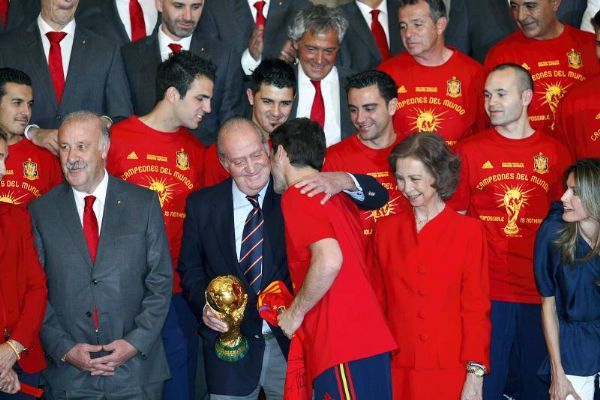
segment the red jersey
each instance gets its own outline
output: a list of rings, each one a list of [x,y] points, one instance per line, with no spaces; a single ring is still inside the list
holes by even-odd
[[[447,206],[442,212],[430,221],[417,233],[413,211],[405,210],[378,223],[373,238],[373,274],[382,276],[373,280],[379,292],[383,292],[387,321],[398,344],[398,350],[392,358],[393,365],[403,368],[418,369],[458,368],[473,360],[489,366],[489,346],[490,340],[488,255],[483,226],[479,221],[460,215]]]
[[[573,88],[565,97],[561,102],[556,115],[555,133],[556,137],[568,147],[573,157],[577,159],[592,157],[600,157],[600,73]]]
[[[11,206],[0,202],[0,260],[0,316],[0,344],[5,341],[4,333],[8,332],[9,336],[24,346],[28,350],[21,355],[18,365],[27,373],[34,373],[43,370],[47,365],[39,335],[46,307],[47,296],[46,279],[44,271],[40,264],[34,244],[29,214],[24,208]]]
[[[215,185],[224,181],[230,177],[230,175],[225,169],[222,165],[219,159],[216,142],[210,145],[206,150],[205,154],[205,158],[203,182],[203,186],[207,187]]]
[[[356,208],[346,196],[335,196],[324,205],[320,205],[320,199],[300,194],[300,190],[290,186],[282,195],[281,204],[285,225],[285,233],[288,264],[295,293],[300,290],[311,261],[310,245],[326,238],[333,238],[337,240],[343,255],[343,264],[331,287],[321,300],[306,314],[300,329],[307,373],[309,382],[328,368],[340,363],[365,358],[386,352],[395,348],[395,344],[373,291],[366,277],[364,238],[360,233],[360,224]]]
[[[461,177],[457,191],[449,203],[457,210],[467,210],[467,214],[481,220],[485,227],[489,246],[490,290],[492,300],[523,303],[540,303],[540,297],[535,285],[533,273],[533,252],[535,236],[541,223],[546,216],[552,201],[561,197],[563,190],[563,175],[571,160],[568,150],[555,139],[538,131],[528,138],[516,140],[506,138],[491,128],[461,142],[456,150],[461,157]]]
[[[436,132],[442,135],[449,145],[453,146],[463,137],[485,127],[487,122],[483,105],[483,70],[481,65],[469,57],[452,48],[453,54],[443,65],[433,67],[420,65],[409,53],[403,52],[380,65],[378,69],[390,75],[398,87],[398,108],[394,116],[394,131],[404,138],[413,132]]]
[[[534,83],[534,95],[528,110],[529,119],[532,126],[536,129],[551,129],[554,123],[556,109],[561,100],[574,84],[583,81],[599,72],[600,68],[596,57],[595,36],[564,24],[564,29],[561,35],[553,39],[541,40],[527,38],[519,29],[495,45],[489,52],[485,60],[484,66],[488,71],[497,65],[503,63],[515,63],[521,65],[531,73]]]
[[[18,142],[9,146],[9,156],[6,161],[6,174],[0,182],[0,202],[4,202],[12,204],[26,206],[33,200],[44,194],[62,182],[62,173],[58,159],[47,150],[37,146],[26,139],[23,139]]]
[[[157,193],[163,212],[172,259],[172,264],[175,272],[180,250],[185,214],[185,207],[187,196],[201,187],[202,173],[201,167],[204,162],[204,145],[183,127],[175,132],[162,132],[154,130],[140,121],[138,117],[134,116],[111,127],[111,143],[107,161],[107,170],[113,175],[128,182],[153,190]],[[179,284],[180,278],[178,273],[174,273],[174,292],[179,294],[182,290]]]
[[[360,141],[357,133],[328,148],[323,171],[345,171],[353,173],[370,175],[386,188],[389,194],[389,200],[387,204],[378,210],[360,210],[363,234],[367,236],[371,235],[375,224],[378,220],[397,213],[401,207],[406,207],[408,203],[397,187],[397,183],[390,169],[388,160],[389,154],[395,145],[401,141],[399,135],[393,144],[383,149],[373,149],[368,147]]]

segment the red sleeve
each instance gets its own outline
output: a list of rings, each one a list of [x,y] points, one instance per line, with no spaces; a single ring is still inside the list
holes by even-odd
[[[202,186],[206,187],[215,185],[224,181],[230,177],[229,173],[225,169],[222,165],[219,159],[216,144],[213,143],[205,152],[204,160],[204,164],[203,179]]]
[[[26,348],[30,348],[38,335],[41,327],[46,307],[47,291],[45,274],[39,262],[37,254],[35,249],[29,215],[23,215],[22,221],[19,221],[22,227],[21,234],[20,253],[22,256],[21,264],[25,271],[26,277],[26,293],[19,317],[11,334],[12,338],[20,343]]]
[[[489,372],[489,354],[491,327],[489,316],[490,310],[488,263],[488,250],[483,225],[477,221],[468,221],[475,222],[468,237],[471,255],[465,258],[462,279],[461,302],[461,318],[463,334],[461,348],[461,360],[465,363],[469,361],[473,361],[484,364]]]
[[[320,205],[320,196],[310,197],[300,194],[299,188],[289,187],[283,197],[282,205],[287,231],[293,231],[293,235],[294,247],[299,248],[305,248],[318,241],[327,238],[336,238],[335,233],[330,220],[327,215],[326,209],[332,205]]]
[[[384,226],[385,221],[383,221],[374,225],[373,236],[367,243],[367,255],[366,259],[367,271],[367,277],[376,296],[381,308],[385,315],[387,315],[385,281],[383,275],[383,269],[378,257],[378,244],[390,239],[384,232]]]

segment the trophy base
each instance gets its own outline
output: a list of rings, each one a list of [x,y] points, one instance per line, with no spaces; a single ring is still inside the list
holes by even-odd
[[[248,343],[246,338],[242,337],[239,343],[233,346],[229,346],[225,344],[221,341],[217,340],[215,344],[215,352],[218,358],[224,361],[229,362],[235,362],[240,360],[247,354],[248,350]]]

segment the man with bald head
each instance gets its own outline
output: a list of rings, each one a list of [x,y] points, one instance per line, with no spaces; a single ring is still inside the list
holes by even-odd
[[[270,176],[269,145],[265,136],[254,122],[236,117],[226,122],[219,132],[217,144],[220,161],[231,177],[220,184],[202,189],[188,196],[183,237],[178,268],[184,295],[201,323],[200,332],[203,338],[206,375],[211,399],[256,399],[261,389],[266,393],[268,399],[282,398],[289,342],[280,329],[260,320],[257,309],[257,293],[273,281],[280,280],[289,284],[280,201],[280,196],[274,192]],[[219,333],[227,331],[228,327],[215,316],[206,305],[204,293],[210,281],[219,275],[235,275],[241,279],[248,294],[248,301],[241,327],[242,334],[248,341],[248,355],[234,363],[220,360],[215,353],[215,342]],[[354,182],[346,173],[331,173],[326,198],[344,189],[357,190]],[[374,203],[369,192],[379,190],[366,188],[373,185],[375,179],[368,177],[357,177],[365,197],[362,207],[378,208],[388,200],[383,187],[378,187],[385,195]],[[256,221],[255,229],[247,230]],[[257,243],[256,247],[247,245]]]
[[[561,100],[574,84],[584,81],[600,71],[596,56],[595,41],[593,34],[581,31],[559,21],[556,13],[562,0],[510,0],[512,15],[519,29],[492,47],[485,60],[484,66],[488,72],[500,63],[514,63],[522,66],[529,71],[534,82],[533,96],[529,110],[529,119],[532,126],[537,129],[553,129],[556,111]]]
[[[35,240],[41,262],[47,274],[48,298],[46,313],[40,336],[48,358],[48,367],[43,375],[48,399],[160,399],[164,380],[170,377],[160,335],[169,306],[172,282],[169,248],[158,198],[152,191],[138,187],[109,176],[105,167],[110,142],[107,128],[102,119],[92,113],[83,111],[69,114],[58,129],[58,140],[60,160],[66,182],[35,201],[30,206]]]

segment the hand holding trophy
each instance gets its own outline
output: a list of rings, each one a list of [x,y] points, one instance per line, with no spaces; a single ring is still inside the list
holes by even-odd
[[[227,332],[220,334],[215,344],[215,350],[217,357],[224,361],[233,362],[237,361],[243,358],[248,351],[248,344],[247,339],[243,337],[240,331],[240,327],[244,313],[247,304],[248,296],[244,289],[242,282],[236,277],[232,275],[215,277],[209,284],[205,292],[206,301],[208,305],[217,317],[228,325],[229,329]]]

